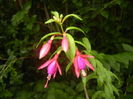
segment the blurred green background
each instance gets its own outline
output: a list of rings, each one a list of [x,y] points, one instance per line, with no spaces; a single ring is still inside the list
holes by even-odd
[[[73,13],[79,15],[84,20],[81,22],[70,18],[65,25],[68,26],[77,26],[81,28],[85,31],[87,38],[90,40],[93,50],[97,51],[99,58],[107,69],[108,69],[117,75],[120,80],[120,84],[115,84],[116,82],[114,81],[115,86],[119,89],[120,96],[115,95],[116,99],[132,99],[133,97],[133,45],[133,1],[131,0],[68,0],[0,0],[0,99],[85,99],[83,88],[81,83],[81,79],[77,79],[71,69],[67,74],[64,69],[63,76],[58,76],[54,79],[50,81],[48,90],[43,88],[47,75],[46,70],[42,71],[38,71],[37,68],[39,66],[50,57],[48,56],[42,60],[38,60],[38,54],[40,46],[37,49],[36,46],[41,37],[50,32],[54,31],[58,31],[58,27],[54,24],[46,25],[43,23],[51,17],[51,11],[57,11],[65,15]],[[97,85],[95,79],[91,79],[88,83],[87,87],[90,98],[97,90]],[[73,33],[76,31],[71,31],[75,39],[80,40],[84,35],[80,33]],[[66,59],[62,55],[62,60],[60,60],[60,64],[65,68],[66,64],[65,63]],[[58,47],[54,46],[52,49],[51,53]],[[96,99],[104,99],[100,97]]]

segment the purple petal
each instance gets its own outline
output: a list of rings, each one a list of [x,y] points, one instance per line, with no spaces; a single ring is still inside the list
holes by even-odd
[[[85,61],[85,59],[79,56],[78,57],[78,66],[81,71],[83,68],[83,71],[86,67],[84,59]]]
[[[80,75],[80,71],[78,67],[78,62],[77,57],[75,57],[74,62],[74,67],[75,73],[77,77],[78,79]]]
[[[57,60],[59,55],[60,54],[56,54],[54,57],[54,60]]]
[[[94,58],[94,56],[86,55],[80,55],[81,57],[86,58],[86,57],[90,58]]]
[[[49,60],[43,64],[38,68],[39,70],[44,68],[48,66],[53,60],[54,59],[51,59]]]
[[[55,69],[55,73],[53,74],[53,78],[57,77],[56,76],[57,70],[57,66]]]
[[[61,76],[62,74],[62,72],[60,67],[57,61],[56,64],[56,65],[60,74]]]
[[[94,71],[94,69],[90,62],[87,60],[85,60],[85,64],[92,70]]]
[[[49,64],[48,69],[48,74],[49,74],[53,75],[56,71],[56,61],[55,60]]]

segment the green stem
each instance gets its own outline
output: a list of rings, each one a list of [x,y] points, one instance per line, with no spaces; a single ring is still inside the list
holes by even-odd
[[[89,98],[86,86],[87,85],[83,84],[84,88],[84,92],[86,97],[86,99],[90,99]]]
[[[61,30],[63,34],[64,32],[64,30],[62,24],[60,24]]]

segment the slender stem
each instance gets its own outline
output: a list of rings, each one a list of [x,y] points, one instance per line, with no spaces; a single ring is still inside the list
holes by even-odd
[[[20,8],[23,8],[22,1],[20,0],[18,0],[18,5],[19,3]]]
[[[90,99],[89,98],[86,86],[87,85],[83,84],[84,88],[84,92],[86,97],[86,99]]]
[[[64,30],[62,24],[60,24],[61,30],[63,34],[64,32]]]

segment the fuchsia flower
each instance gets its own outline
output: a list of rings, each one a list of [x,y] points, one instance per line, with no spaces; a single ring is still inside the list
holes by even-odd
[[[57,69],[59,72],[61,76],[62,74],[62,72],[57,60],[59,55],[59,53],[57,53],[54,57],[43,64],[38,68],[39,70],[44,68],[47,67],[47,71],[48,75],[47,77],[47,81],[44,87],[47,88],[48,84],[48,82],[51,78],[52,75],[54,79],[56,77]]]
[[[76,53],[76,57],[74,59],[74,67],[75,73],[78,79],[80,75],[80,70],[82,75],[82,76],[86,76],[86,72],[85,71],[87,65],[91,70],[95,71],[94,70],[94,69],[92,65],[90,63],[86,58],[95,58],[93,56],[85,55],[81,54],[77,49]]]
[[[39,59],[40,59],[46,56],[50,50],[52,42],[54,38],[54,36],[52,36],[49,41],[45,44],[44,44],[40,50],[39,55]]]
[[[63,35],[62,44],[62,49],[66,52],[67,52],[69,45],[68,40],[66,34]]]

